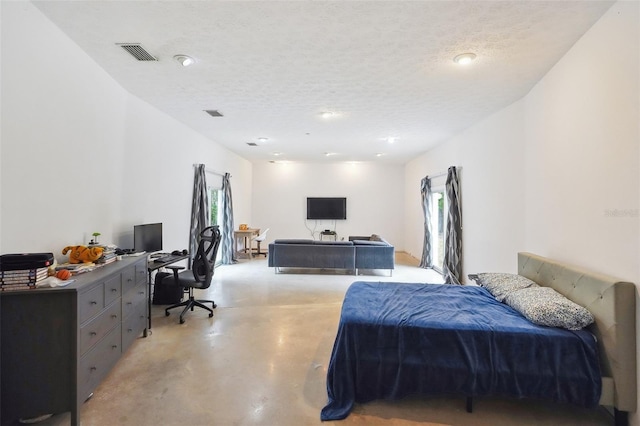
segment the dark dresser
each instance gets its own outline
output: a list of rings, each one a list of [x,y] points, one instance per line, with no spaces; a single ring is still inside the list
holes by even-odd
[[[20,291],[0,292],[0,346],[1,414],[2,424],[11,423],[20,418],[28,418],[50,413],[71,412],[71,425],[78,425],[81,405],[92,393],[137,337],[146,333],[147,307],[147,257],[142,256],[125,259],[74,277],[75,281],[66,287]]]

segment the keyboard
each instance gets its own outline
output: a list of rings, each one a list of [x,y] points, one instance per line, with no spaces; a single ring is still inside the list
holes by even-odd
[[[154,259],[154,263],[163,263],[171,261],[174,257],[173,255],[163,255],[165,256],[158,257]]]

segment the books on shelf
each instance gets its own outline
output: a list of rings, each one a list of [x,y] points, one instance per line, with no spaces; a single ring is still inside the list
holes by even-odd
[[[116,251],[117,247],[112,245],[93,245],[93,247],[99,247],[103,248],[103,253],[100,258],[96,260],[96,264],[104,265],[109,264],[116,261]]]
[[[41,267],[43,268],[23,269],[19,269],[7,271],[0,271],[0,291],[22,290],[35,288],[38,283],[48,277],[48,267]]]

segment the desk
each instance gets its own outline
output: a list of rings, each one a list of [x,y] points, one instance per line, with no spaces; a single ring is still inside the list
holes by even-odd
[[[234,230],[234,249],[236,253],[240,253],[238,249],[239,245],[239,240],[243,240],[243,249],[244,253],[248,255],[249,258],[252,258],[251,241],[251,237],[256,236],[260,234],[260,229],[254,229],[250,228],[245,230]]]
[[[152,276],[152,272],[156,271],[159,269],[177,262],[189,258],[189,255],[172,255],[165,261],[161,262],[157,262],[152,259],[147,262],[148,280],[148,329],[150,330],[152,325],[151,322],[151,313],[153,293],[152,289],[153,283]],[[145,331],[145,338],[146,336],[146,329]]]

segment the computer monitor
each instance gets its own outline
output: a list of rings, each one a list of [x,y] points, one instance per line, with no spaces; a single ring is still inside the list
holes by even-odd
[[[134,250],[137,252],[152,252],[161,251],[163,247],[162,236],[162,223],[154,223],[150,224],[134,225]]]

